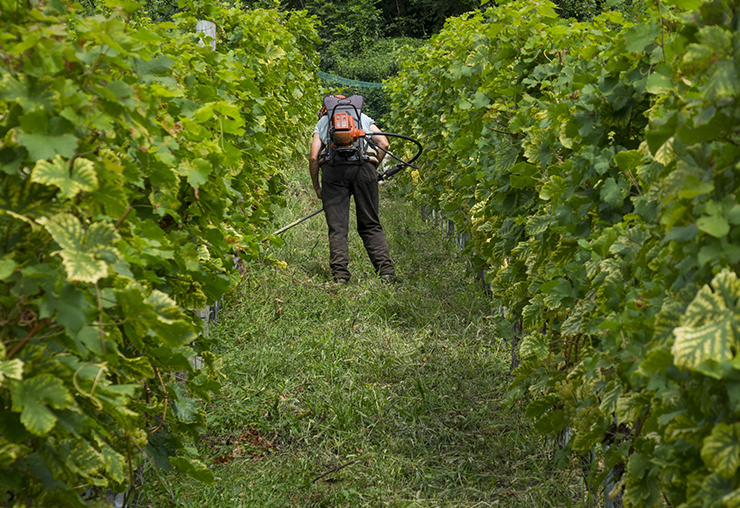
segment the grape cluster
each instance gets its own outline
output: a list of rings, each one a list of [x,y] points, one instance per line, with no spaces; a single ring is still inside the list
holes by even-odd
[[[129,436],[135,444],[141,447],[145,446],[148,442],[148,438],[147,433],[144,429],[139,428],[131,430],[128,434]]]
[[[555,389],[563,406],[564,416],[566,421],[573,421],[576,419],[578,406],[577,404],[577,400],[572,381],[568,380],[565,380],[556,382]]]
[[[600,411],[598,407],[591,404],[580,408],[577,411],[576,417],[574,421],[574,426],[577,433],[585,433],[590,431],[599,419]]]

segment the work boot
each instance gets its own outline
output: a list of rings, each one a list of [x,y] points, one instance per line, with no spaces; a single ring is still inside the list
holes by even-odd
[[[401,284],[401,280],[394,274],[390,274],[386,275],[382,275],[380,276],[381,282],[385,284],[391,286],[389,285]]]

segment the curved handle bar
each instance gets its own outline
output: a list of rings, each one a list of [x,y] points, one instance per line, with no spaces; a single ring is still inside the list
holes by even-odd
[[[400,163],[387,171],[378,175],[378,181],[382,181],[397,173],[402,169],[408,166],[417,169],[419,167],[412,163],[419,158],[423,150],[422,145],[416,140],[412,138],[398,134],[382,132],[370,132],[365,135],[382,135],[391,137],[395,137],[411,141],[417,145],[418,151],[416,155],[409,161],[404,161],[389,151],[381,148],[371,141],[367,140],[371,145],[383,151],[399,161]],[[324,211],[323,207],[315,211],[274,232],[272,235],[278,235],[299,224]],[[266,241],[270,236],[266,236],[262,241]]]
[[[406,162],[389,151],[382,148],[368,139],[367,142],[377,149],[381,150],[401,163],[378,176],[378,181],[381,181],[394,175],[407,166],[416,169],[419,167],[413,164],[421,155],[423,151],[423,148],[420,142],[413,138],[399,134],[384,132],[376,132],[372,131],[365,134],[369,136],[380,135],[391,137],[395,137],[413,142],[418,147],[418,151],[413,158]]]

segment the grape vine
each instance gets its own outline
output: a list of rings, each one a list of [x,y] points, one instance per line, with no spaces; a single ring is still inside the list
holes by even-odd
[[[255,259],[273,208],[281,202],[281,167],[302,150],[294,136],[296,126],[311,124],[316,92],[315,29],[306,14],[261,10],[248,11],[206,2],[186,4],[173,22],[155,24],[138,14],[138,2],[108,1],[103,14],[86,17],[65,2],[0,0],[0,329],[0,490],[16,506],[86,506],[83,497],[109,488],[122,493],[133,480],[133,471],[144,459],[163,469],[175,468],[204,481],[212,481],[212,472],[199,460],[189,441],[203,432],[205,421],[200,405],[219,389],[219,367],[194,311],[221,297],[238,279],[232,258]],[[196,14],[218,24],[217,50],[197,43]],[[199,353],[204,367],[195,371],[188,360]]]
[[[408,60],[391,86],[395,129],[416,134],[427,148],[426,164],[407,178],[409,192],[423,203],[433,205],[473,237],[467,247],[475,262],[485,267],[495,303],[506,309],[511,324],[521,320],[526,333],[518,351],[522,363],[510,388],[510,399],[528,401],[527,414],[541,433],[554,434],[571,428],[567,451],[577,455],[593,449],[600,457],[591,468],[591,483],[601,485],[611,469],[625,470],[611,494],[623,493],[624,506],[740,507],[740,361],[736,355],[740,349],[740,206],[737,199],[740,144],[738,139],[740,82],[737,3],[726,0],[651,0],[642,19],[630,23],[617,11],[606,12],[589,24],[560,20],[551,2],[500,1],[484,12],[449,20],[444,30]]]

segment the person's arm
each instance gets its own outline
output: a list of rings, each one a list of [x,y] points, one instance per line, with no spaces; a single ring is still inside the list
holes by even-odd
[[[309,157],[309,170],[314,189],[318,198],[322,199],[322,191],[319,179],[319,154],[322,146],[322,142],[319,134],[315,133],[313,135]]]
[[[389,142],[386,136],[378,135],[373,135],[372,138],[373,142],[379,147],[378,160],[378,167],[383,160],[389,147]],[[374,122],[371,126],[371,130],[374,132],[382,132]]]

